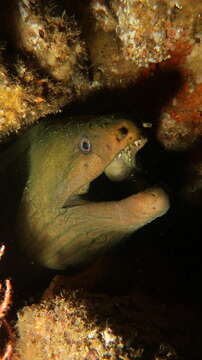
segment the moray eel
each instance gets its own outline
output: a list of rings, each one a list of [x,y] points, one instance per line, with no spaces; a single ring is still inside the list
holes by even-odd
[[[73,267],[87,263],[129,234],[165,213],[169,207],[169,201],[165,192],[160,188],[152,188],[116,201],[93,201],[88,199],[88,193],[92,182],[103,173],[112,181],[123,181],[135,166],[135,155],[146,141],[135,124],[125,116],[112,116],[84,117],[69,120],[65,119],[61,121],[55,120],[41,121],[20,138],[17,152],[21,155],[21,167],[24,178],[22,183],[23,189],[20,193],[19,205],[16,210],[16,230],[19,240],[19,245],[31,260],[45,267],[59,270]],[[22,159],[23,156],[27,159],[24,163]]]

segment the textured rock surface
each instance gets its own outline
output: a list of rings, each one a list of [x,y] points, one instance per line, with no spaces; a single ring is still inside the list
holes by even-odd
[[[181,305],[174,308],[152,302],[147,298],[139,294],[129,297],[109,297],[105,295],[92,295],[78,291],[64,291],[62,295],[54,296],[50,294],[51,298],[47,298],[39,304],[26,307],[19,313],[19,319],[17,323],[17,329],[20,337],[17,341],[15,354],[13,360],[32,358],[36,360],[50,360],[55,359],[80,360],[113,359],[111,360],[153,359],[158,360],[177,359],[177,352],[183,352],[183,344],[189,342],[189,336],[181,321],[185,317],[186,308]],[[193,314],[187,312],[186,321],[190,322],[194,319]],[[170,336],[165,335],[172,326],[175,330]],[[174,348],[177,341],[179,350]]]
[[[57,8],[51,7],[51,2],[44,4],[39,1],[20,1],[9,1],[5,6],[1,5],[1,13],[5,15],[2,21],[2,30],[4,33],[3,39],[6,38],[5,47],[1,51],[0,88],[0,133],[2,135],[14,130],[16,131],[24,125],[30,124],[40,117],[50,113],[59,111],[63,106],[81,95],[82,96],[89,87],[89,83],[84,73],[86,57],[87,56],[84,44],[80,37],[80,30],[74,19],[66,15],[65,11]]]
[[[181,85],[177,92],[172,94],[169,103],[165,104],[158,122],[157,137],[164,147],[175,150],[187,148],[201,133],[201,113],[202,81],[201,77],[202,49],[201,43],[202,23],[202,5],[200,0],[196,0],[191,3],[185,0],[174,1],[162,0],[132,0],[128,1],[120,0],[111,0],[107,2],[100,0],[96,0],[86,3],[79,0],[71,4],[67,1],[57,2],[34,0],[9,0],[6,5],[1,5],[2,22],[0,35],[2,40],[0,82],[0,131],[2,135],[10,131],[19,129],[22,125],[31,123],[45,114],[55,112],[61,109],[64,105],[84,98],[89,94],[106,87],[119,89],[156,76],[160,72],[176,70],[181,78]],[[167,84],[161,83],[162,89]],[[131,95],[130,108],[133,102]],[[148,103],[146,98],[143,103]]]

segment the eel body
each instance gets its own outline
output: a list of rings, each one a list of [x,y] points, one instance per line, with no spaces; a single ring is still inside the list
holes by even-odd
[[[19,246],[32,261],[49,268],[56,269],[64,269],[87,263],[126,236],[165,213],[169,207],[169,201],[165,192],[160,188],[154,188],[132,195],[120,200],[100,201],[94,201],[87,197],[92,183],[103,174],[112,181],[123,181],[135,165],[135,154],[146,143],[137,126],[125,116],[115,116],[86,117],[74,119],[51,120],[41,121],[20,138],[15,148],[10,150],[14,153],[10,169],[16,170],[15,175],[9,184],[9,199],[2,193],[4,204],[13,203],[14,199],[16,204],[13,208],[14,220]],[[10,214],[8,209],[6,217]]]

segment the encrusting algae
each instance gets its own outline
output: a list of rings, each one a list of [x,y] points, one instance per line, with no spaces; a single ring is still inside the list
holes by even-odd
[[[20,128],[31,124],[41,117],[49,113],[57,112],[66,104],[88,91],[90,87],[89,82],[85,74],[85,64],[87,55],[84,43],[81,39],[79,28],[74,19],[67,16],[64,10],[58,10],[58,7],[51,9],[51,3],[43,4],[39,1],[26,1],[20,0],[1,4],[1,14],[5,14],[2,20],[3,30],[6,35],[6,40],[2,46],[1,54],[0,75],[0,138],[13,131],[17,132]],[[12,66],[8,65],[12,62]]]
[[[83,3],[78,0],[70,5],[68,1],[57,2],[34,0],[10,0],[5,4],[1,3],[1,31],[2,43],[0,73],[0,132],[2,137],[11,132],[30,124],[45,115],[59,111],[66,105],[76,100],[81,100],[103,88],[119,89],[156,76],[159,72],[178,71],[183,81],[179,92],[163,109],[163,116],[158,119],[159,126],[158,135],[159,140],[167,149],[180,149],[179,130],[177,123],[182,122],[188,139],[187,145],[185,140],[185,147],[189,147],[190,143],[195,141],[196,137],[201,134],[201,52],[201,20],[202,6],[200,0],[195,0],[194,5],[188,1],[146,0],[112,0],[105,2],[99,0]],[[168,114],[172,121],[172,132],[177,134],[169,139],[170,123],[166,127]],[[167,86],[162,82],[162,87]],[[131,98],[132,104],[135,99]]]

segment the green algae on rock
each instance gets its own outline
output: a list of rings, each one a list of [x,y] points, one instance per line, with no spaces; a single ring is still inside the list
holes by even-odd
[[[87,263],[121,239],[149,222],[162,215],[168,210],[169,204],[167,196],[162,189],[158,188],[131,195],[126,198],[116,201],[104,201],[96,202],[88,199],[88,189],[93,181],[110,168],[113,174],[113,164],[122,159],[126,169],[125,176],[128,177],[126,155],[134,157],[136,153],[145,143],[145,139],[141,135],[139,129],[125,115],[121,116],[100,116],[92,118],[85,117],[74,119],[75,123],[67,122],[63,123],[56,121],[42,122],[29,131],[26,136],[27,144],[28,173],[18,212],[17,225],[21,246],[32,259],[44,266],[57,269],[63,269]],[[115,176],[124,178],[124,167],[120,167]]]

